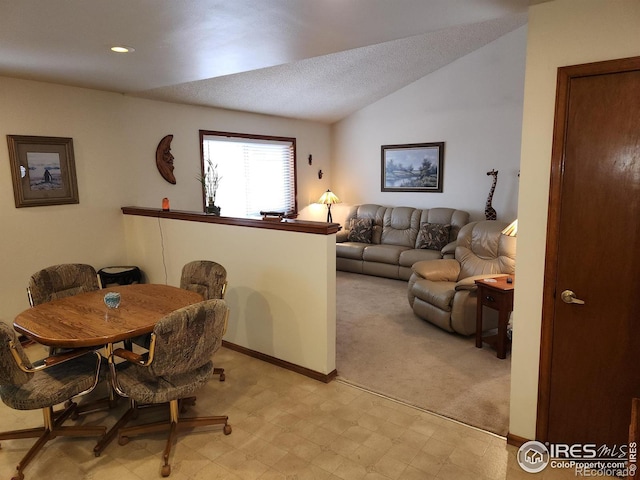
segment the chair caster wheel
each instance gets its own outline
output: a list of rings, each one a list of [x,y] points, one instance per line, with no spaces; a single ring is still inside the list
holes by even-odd
[[[228,435],[232,433],[232,428],[229,424],[225,425],[223,431],[225,435]]]
[[[125,436],[120,436],[118,439],[118,444],[122,446],[123,446],[129,443],[129,437]]]
[[[170,475],[171,471],[171,466],[169,465],[164,465],[161,470],[161,474],[163,477],[167,477]]]
[[[224,382],[226,377],[225,378],[225,374],[223,373],[221,374],[220,375],[219,380],[220,382]]]

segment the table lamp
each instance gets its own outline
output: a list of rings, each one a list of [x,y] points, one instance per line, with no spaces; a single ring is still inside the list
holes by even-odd
[[[503,229],[501,233],[507,236],[515,237],[517,236],[518,226],[518,220],[516,219],[511,223],[504,229]]]
[[[327,215],[327,223],[332,223],[331,206],[336,203],[340,202],[339,198],[332,192],[329,189],[325,192],[324,192],[318,201],[318,203],[325,204],[327,205],[328,212]]]
[[[517,236],[518,226],[518,220],[516,219],[508,225],[505,229],[503,229],[501,233],[506,236],[512,237],[516,237]],[[508,284],[512,284],[513,282],[513,278],[514,277],[510,276],[506,280]]]

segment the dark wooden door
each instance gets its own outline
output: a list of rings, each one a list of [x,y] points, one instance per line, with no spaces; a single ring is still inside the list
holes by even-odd
[[[631,401],[640,395],[640,57],[569,67],[559,69],[552,165],[543,308],[540,380],[537,431],[537,439],[558,443],[627,444]],[[566,291],[573,291],[579,303],[564,303],[570,297]]]

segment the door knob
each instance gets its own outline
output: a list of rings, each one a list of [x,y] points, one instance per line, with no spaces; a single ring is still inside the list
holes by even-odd
[[[561,298],[563,302],[570,304],[583,304],[586,303],[582,300],[578,299],[573,291],[569,290],[566,290],[561,293]]]

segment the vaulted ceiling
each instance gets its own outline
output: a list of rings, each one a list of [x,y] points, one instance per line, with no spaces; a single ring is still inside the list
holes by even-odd
[[[64,0],[28,1],[0,0],[0,75],[92,88],[164,101],[248,111],[332,123],[446,65],[526,23],[528,0],[171,0],[112,0],[106,1]],[[113,53],[109,47],[123,45],[136,49],[129,53]]]

